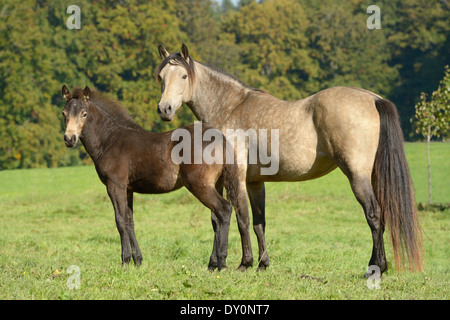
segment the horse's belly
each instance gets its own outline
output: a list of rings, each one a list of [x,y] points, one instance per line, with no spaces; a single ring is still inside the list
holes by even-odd
[[[249,164],[247,174],[247,181],[303,181],[317,178],[328,173],[336,168],[336,164],[323,152],[314,148],[310,148],[299,145],[287,145],[283,148],[281,144],[280,146],[278,162],[276,163],[277,159],[271,158],[272,162],[266,165],[256,164]],[[266,169],[271,168],[271,170]]]

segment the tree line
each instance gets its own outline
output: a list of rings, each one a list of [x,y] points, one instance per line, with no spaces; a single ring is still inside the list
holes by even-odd
[[[236,6],[229,0],[218,2],[211,0],[80,0],[73,3],[50,0],[1,0],[0,5],[0,169],[67,166],[90,162],[83,148],[68,151],[62,139],[63,132],[61,87],[87,86],[106,92],[125,106],[138,124],[151,131],[169,130],[194,121],[192,114],[185,105],[172,123],[161,122],[155,109],[160,97],[160,89],[153,74],[160,61],[157,46],[161,43],[171,52],[180,50],[181,43],[187,44],[194,59],[227,71],[249,86],[266,90],[280,99],[296,100],[335,85],[357,86],[376,92],[393,101],[398,107],[406,139],[417,139],[410,122],[422,91],[431,95],[444,75],[444,66],[450,63],[450,10],[448,1],[411,0],[407,1],[325,0],[241,0]],[[367,7],[374,4],[380,8],[381,29],[369,29],[366,24],[368,18]],[[67,6],[77,4],[81,14],[80,29],[69,29]]]

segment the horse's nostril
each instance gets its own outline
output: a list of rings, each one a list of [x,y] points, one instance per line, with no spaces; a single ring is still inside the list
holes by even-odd
[[[76,135],[72,135],[70,136],[68,135],[64,135],[64,140],[67,146],[71,146],[75,145],[75,144],[77,140],[77,139]]]
[[[170,104],[167,109],[168,109],[168,112],[171,112],[172,111],[172,107]]]
[[[157,113],[160,114],[161,114],[161,110],[159,104],[157,107]]]

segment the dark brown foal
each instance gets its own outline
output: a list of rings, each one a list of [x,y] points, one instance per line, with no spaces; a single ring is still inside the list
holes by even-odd
[[[213,250],[209,265],[210,269],[221,269],[226,267],[228,233],[232,206],[221,194],[224,185],[228,197],[234,205],[244,204],[246,197],[237,197],[237,169],[235,164],[226,164],[225,154],[226,140],[221,133],[224,142],[219,148],[223,161],[207,164],[203,161],[199,165],[190,160],[177,164],[173,159],[172,151],[179,142],[172,140],[173,131],[161,133],[151,133],[146,131],[131,120],[124,108],[117,103],[96,92],[91,92],[87,86],[84,90],[76,87],[71,94],[65,85],[61,92],[66,101],[63,112],[66,128],[64,139],[67,147],[74,148],[80,139],[86,150],[93,160],[100,180],[104,183],[114,208],[116,223],[121,238],[122,254],[122,264],[128,264],[132,258],[137,267],[142,263],[142,254],[135,235],[133,216],[133,192],[149,194],[164,193],[179,189],[184,186],[211,211],[213,228],[215,233]],[[190,151],[192,160],[197,148],[201,148],[202,154],[208,144],[202,140],[199,146],[194,143],[194,125],[182,128],[191,138],[190,145],[191,150],[183,150],[184,153]],[[202,137],[206,130],[216,130],[202,123],[201,128]]]

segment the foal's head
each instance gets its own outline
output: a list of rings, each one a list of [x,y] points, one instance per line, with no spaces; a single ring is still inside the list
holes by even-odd
[[[72,95],[69,91],[67,87],[63,84],[62,91],[62,95],[66,102],[65,106],[62,112],[65,120],[66,132],[65,130],[64,140],[67,147],[73,148],[76,146],[80,136],[86,123],[88,116],[89,107],[88,103],[90,94],[90,90],[87,86],[82,92],[76,92]]]
[[[194,80],[195,76],[193,60],[190,56],[187,47],[183,44],[180,52],[171,54],[164,48],[160,45],[158,49],[160,55],[163,60],[156,71],[156,76],[161,85],[161,99],[157,108],[158,113],[163,120],[167,121],[171,121],[173,118],[177,109],[184,103],[190,101],[193,91]]]

